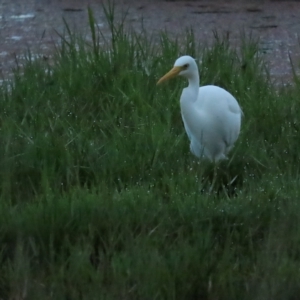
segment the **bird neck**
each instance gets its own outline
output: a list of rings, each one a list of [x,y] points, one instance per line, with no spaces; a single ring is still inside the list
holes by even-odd
[[[191,101],[192,99],[194,103],[197,100],[199,91],[199,77],[198,72],[196,73],[194,73],[193,76],[189,77],[188,79],[189,85],[188,83],[188,88],[190,92],[195,97],[191,97]]]

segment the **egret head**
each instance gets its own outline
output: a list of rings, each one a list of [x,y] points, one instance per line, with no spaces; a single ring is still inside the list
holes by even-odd
[[[159,80],[157,83],[158,84],[177,76],[182,76],[188,78],[188,79],[198,73],[198,68],[194,58],[190,56],[182,56],[176,60],[173,68],[161,78]]]

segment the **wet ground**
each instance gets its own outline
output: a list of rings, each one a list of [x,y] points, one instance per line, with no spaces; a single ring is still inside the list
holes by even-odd
[[[164,28],[172,34],[183,33],[185,28],[192,26],[198,40],[205,45],[212,41],[214,29],[229,32],[232,42],[239,42],[241,29],[261,39],[260,47],[270,67],[272,77],[287,82],[291,76],[290,55],[297,66],[300,58],[300,49],[298,41],[298,34],[300,30],[300,2],[279,1],[273,2],[242,2],[238,1],[229,3],[224,1],[184,1],[168,2],[160,0],[125,0],[116,2],[117,17],[121,15],[122,10],[127,12],[126,23],[139,31],[144,28],[150,33],[157,33]],[[15,56],[21,56],[29,47],[33,53],[42,53],[48,56],[52,53],[54,44],[60,40],[56,31],[62,33],[64,29],[63,18],[67,21],[71,28],[80,31],[84,34],[88,34],[87,6],[89,5],[93,10],[100,28],[106,33],[107,26],[100,0],[81,1],[77,0],[3,0],[0,4],[0,75],[7,77],[15,62]]]

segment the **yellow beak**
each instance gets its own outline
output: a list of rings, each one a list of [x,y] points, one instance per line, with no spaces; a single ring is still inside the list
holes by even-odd
[[[157,83],[157,85],[158,85],[163,82],[175,77],[182,71],[182,67],[181,67],[178,66],[174,67],[167,73],[162,77],[161,77]]]

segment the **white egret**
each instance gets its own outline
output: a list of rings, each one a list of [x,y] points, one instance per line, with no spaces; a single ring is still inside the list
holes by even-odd
[[[231,150],[239,135],[241,125],[242,111],[236,99],[228,92],[224,89],[220,87],[212,85],[203,86],[199,88],[199,74],[197,65],[194,59],[189,56],[182,56],[176,60],[174,67],[156,83],[159,84],[178,75],[187,78],[189,83],[187,87],[183,89],[180,100],[181,112],[182,118],[186,132],[190,141],[190,150],[195,156],[201,158],[205,157],[211,161],[216,162],[222,159],[226,159],[227,154]]]

